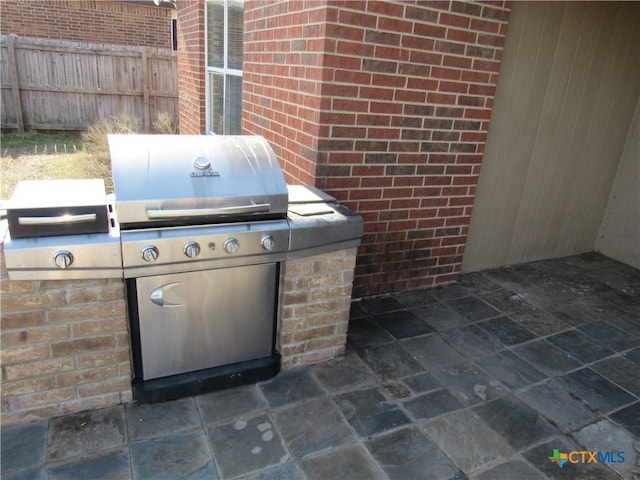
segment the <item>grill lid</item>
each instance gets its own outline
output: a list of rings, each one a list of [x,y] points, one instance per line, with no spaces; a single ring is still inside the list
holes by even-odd
[[[142,228],[154,225],[190,225],[253,218],[282,218],[286,215],[288,199],[287,188],[282,172],[273,151],[264,138],[257,136],[161,135],[109,135],[109,143],[118,217],[122,228]]]

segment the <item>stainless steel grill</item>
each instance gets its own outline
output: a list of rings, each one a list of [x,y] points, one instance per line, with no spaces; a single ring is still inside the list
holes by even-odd
[[[109,137],[117,212],[120,225],[124,276],[127,280],[135,370],[134,395],[143,400],[162,400],[240,382],[247,376],[252,379],[274,375],[279,369],[280,356],[275,349],[279,262],[285,261],[289,243],[289,226],[286,218],[288,202],[287,185],[272,150],[262,137],[118,135]]]
[[[272,150],[262,137],[244,137],[129,135],[116,135],[109,138],[118,219],[120,224],[124,273],[126,278],[191,270],[200,270],[284,260],[288,251],[289,227],[286,219],[288,202],[287,185]]]
[[[103,183],[85,183],[77,198],[69,199],[60,194],[39,198],[26,215],[15,201],[8,214],[18,218],[38,218],[36,225],[14,226],[5,240],[6,263],[11,279],[125,278],[134,370],[133,388],[135,399],[148,402],[161,401],[275,376],[280,367],[280,355],[275,348],[279,303],[280,266],[289,258],[297,258],[359,245],[363,219],[313,187],[287,186],[272,149],[263,138],[250,136],[111,135],[109,139],[115,195],[105,196]],[[89,228],[86,218],[94,209],[100,219]],[[106,232],[102,212],[107,214]],[[40,189],[44,182],[30,188]],[[66,190],[60,183],[58,192]]]

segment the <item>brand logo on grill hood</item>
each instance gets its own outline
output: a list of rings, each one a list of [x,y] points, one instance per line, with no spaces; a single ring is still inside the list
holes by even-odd
[[[195,167],[195,171],[190,172],[190,177],[216,177],[221,175],[218,171],[214,171],[211,167],[211,163],[209,159],[205,157],[200,156],[195,158],[193,162],[193,166]]]

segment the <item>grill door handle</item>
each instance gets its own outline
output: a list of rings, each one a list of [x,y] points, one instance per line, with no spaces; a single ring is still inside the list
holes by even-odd
[[[19,217],[18,220],[19,225],[51,225],[70,224],[90,222],[95,222],[97,217],[95,213],[90,214],[70,215],[65,215],[53,217]]]
[[[176,283],[171,283],[155,288],[150,294],[149,298],[152,303],[162,307],[179,307],[185,305],[185,291],[184,293],[185,286],[183,282],[174,282]]]
[[[270,211],[270,203],[260,204],[227,207],[215,208],[193,209],[179,209],[157,210],[147,210],[147,215],[149,219],[164,219],[182,217],[187,216],[191,217],[196,216],[210,216],[236,214],[259,213],[265,213]]]

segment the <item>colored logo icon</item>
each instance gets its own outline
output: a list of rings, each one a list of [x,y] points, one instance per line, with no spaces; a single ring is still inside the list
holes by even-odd
[[[555,463],[561,468],[567,463],[568,459],[568,455],[565,453],[560,453],[559,449],[554,449],[553,454],[553,455],[554,456],[548,457],[551,462]]]

